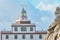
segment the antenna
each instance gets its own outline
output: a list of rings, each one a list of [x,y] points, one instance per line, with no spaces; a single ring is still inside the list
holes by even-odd
[[[27,5],[25,4],[21,4],[21,6],[22,8],[27,9]]]

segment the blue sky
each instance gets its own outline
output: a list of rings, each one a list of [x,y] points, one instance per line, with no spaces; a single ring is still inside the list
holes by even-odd
[[[40,31],[41,30],[47,30],[49,26],[53,21],[55,18],[54,12],[55,12],[56,7],[60,5],[60,0],[0,0],[0,31],[5,29],[6,30],[11,30],[11,24],[15,22],[19,17],[17,16],[20,16],[20,12],[23,4],[24,6],[25,4],[25,8],[27,12],[28,18],[31,19],[32,22],[36,24],[36,28],[38,29],[35,29]]]

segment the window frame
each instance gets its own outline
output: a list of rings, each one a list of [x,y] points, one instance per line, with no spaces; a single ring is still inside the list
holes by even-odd
[[[18,39],[18,36],[16,35],[14,35],[14,39]]]
[[[6,39],[9,39],[9,35],[6,35]]]
[[[33,31],[33,27],[30,27],[30,31]]]
[[[30,39],[33,39],[33,35],[30,35]]]
[[[26,27],[21,27],[21,31],[26,31]]]
[[[42,39],[42,34],[40,34],[39,37],[39,39]]]
[[[22,38],[23,39],[27,38],[26,37],[23,33]]]
[[[19,29],[16,27],[14,27],[14,31],[17,31]]]

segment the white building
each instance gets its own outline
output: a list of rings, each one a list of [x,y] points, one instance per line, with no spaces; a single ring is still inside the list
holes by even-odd
[[[32,24],[31,22],[28,18],[26,14],[26,12],[24,8],[23,8],[21,12],[21,15],[19,19],[17,20],[16,21],[16,22],[12,24],[11,29],[12,27],[12,31],[1,31],[0,35],[0,39],[3,40],[44,40],[45,38],[45,36],[47,32],[45,31],[38,31],[40,32],[36,31],[36,26],[33,22]]]

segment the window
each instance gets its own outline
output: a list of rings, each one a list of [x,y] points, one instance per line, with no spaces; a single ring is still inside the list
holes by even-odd
[[[33,35],[30,35],[30,39],[33,39]]]
[[[6,39],[9,39],[9,37],[10,36],[6,35]]]
[[[14,39],[17,39],[17,35],[16,36],[15,34]]]
[[[39,35],[39,39],[42,39],[42,35]]]
[[[25,39],[25,35],[22,35],[22,39]]]
[[[21,27],[21,31],[26,31],[26,27]]]
[[[30,31],[33,31],[33,27],[30,27]]]
[[[17,31],[17,27],[16,26],[14,30]]]

